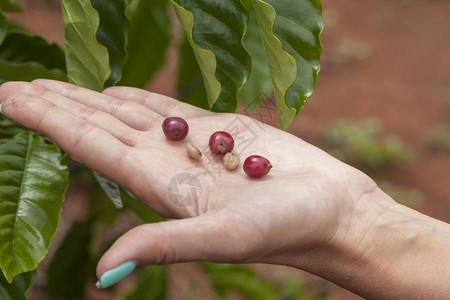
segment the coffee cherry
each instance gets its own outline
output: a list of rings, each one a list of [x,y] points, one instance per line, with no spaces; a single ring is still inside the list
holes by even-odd
[[[189,157],[193,159],[198,160],[202,157],[202,153],[198,150],[199,149],[190,143],[187,143],[185,149],[186,147],[186,151]]]
[[[212,134],[209,140],[209,147],[212,153],[217,154],[225,154],[232,151],[234,147],[234,140],[232,136],[228,133],[223,131],[219,131]]]
[[[232,170],[236,169],[239,165],[240,161],[239,156],[236,155],[230,152],[229,152],[225,154],[223,158],[223,164],[227,170]]]
[[[272,167],[271,163],[265,158],[261,156],[257,155],[253,155],[251,156],[250,156],[244,161],[243,168],[246,174],[250,177],[255,178],[259,178],[264,176],[269,172]]]
[[[187,123],[184,119],[177,117],[169,117],[164,120],[162,124],[162,128],[164,133],[168,139],[176,141],[180,141],[184,139],[187,135],[189,131],[189,127]]]

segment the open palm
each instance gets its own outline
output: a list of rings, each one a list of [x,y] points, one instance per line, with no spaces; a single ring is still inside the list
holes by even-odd
[[[198,260],[221,262],[258,262],[283,263],[282,258],[292,252],[309,251],[330,241],[340,228],[343,219],[350,214],[360,196],[374,189],[375,185],[369,178],[358,171],[336,160],[322,151],[294,136],[243,115],[212,113],[164,96],[133,88],[117,87],[108,89],[101,94],[65,83],[47,80],[37,80],[32,83],[12,82],[0,87],[3,114],[30,128],[41,132],[51,138],[75,160],[85,164],[128,189],[138,198],[162,216],[181,220],[139,226],[121,237],[103,257],[98,270],[99,275],[125,261],[133,260],[139,265]],[[250,155],[257,154],[268,158],[274,167],[266,177],[257,180],[247,177],[241,168],[229,172],[220,163],[220,158],[212,156],[207,146],[210,134],[227,129],[236,139],[235,149],[242,161]],[[162,121],[169,116],[182,117],[188,122],[190,129],[187,139],[181,142],[169,141],[161,130]],[[189,159],[184,148],[187,141],[197,146],[204,154],[200,162]],[[193,189],[175,190],[183,185],[186,178],[193,181]]]

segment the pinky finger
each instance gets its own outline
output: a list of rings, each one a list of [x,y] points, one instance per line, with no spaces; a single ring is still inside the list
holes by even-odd
[[[82,119],[56,106],[50,102],[42,98],[24,94],[17,94],[9,97],[1,103],[1,109],[3,114],[29,128],[40,132],[52,139],[57,144],[75,160],[86,165],[121,184],[126,185],[126,178],[129,178],[129,174],[125,174],[125,168],[123,168],[124,160],[127,156],[128,152],[131,148],[125,145],[103,129],[96,127]]]

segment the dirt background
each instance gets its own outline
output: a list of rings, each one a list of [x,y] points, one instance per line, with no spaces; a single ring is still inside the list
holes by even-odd
[[[319,135],[324,126],[342,118],[359,119],[374,117],[381,119],[388,132],[397,135],[414,150],[414,159],[373,175],[398,185],[419,189],[424,193],[425,202],[415,209],[446,222],[450,222],[450,154],[431,153],[423,145],[422,140],[429,127],[438,122],[450,124],[450,1],[440,0],[382,0],[374,1],[364,0],[354,1],[346,0],[330,1],[323,1],[325,29],[322,35],[324,47],[322,58],[322,68],[314,95],[310,99],[302,112],[290,127],[289,131],[320,147],[324,146]],[[45,1],[26,1],[25,13],[12,17],[22,22],[28,28],[52,41],[63,44],[62,24],[58,2],[44,6]],[[299,276],[311,287],[325,286],[333,292],[328,299],[361,299],[355,295],[334,285],[292,269],[254,266],[263,273],[290,273],[294,276]],[[148,86],[150,90],[175,97],[175,77],[176,58],[173,53],[168,53],[169,63]]]

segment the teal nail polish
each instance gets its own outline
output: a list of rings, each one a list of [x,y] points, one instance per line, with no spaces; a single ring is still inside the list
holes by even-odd
[[[136,267],[135,263],[131,261],[127,262],[126,262],[119,266],[113,269],[109,270],[102,275],[100,279],[96,284],[97,288],[102,289],[107,288],[115,284],[131,273]]]

